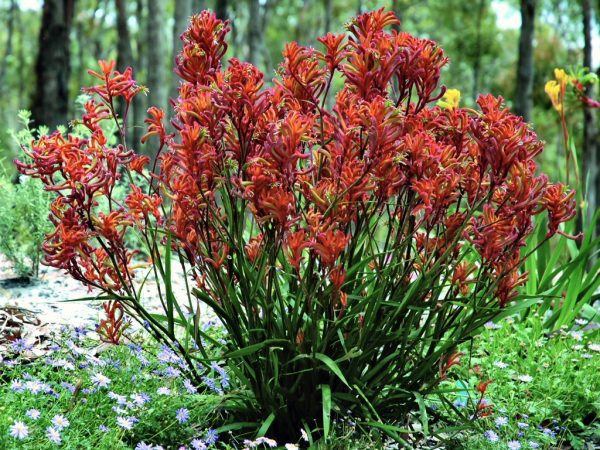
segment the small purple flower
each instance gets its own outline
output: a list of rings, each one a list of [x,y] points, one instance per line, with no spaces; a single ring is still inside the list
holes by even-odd
[[[24,392],[25,389],[22,382],[18,380],[13,380],[11,383],[11,389],[15,391],[20,393]]]
[[[134,393],[136,394],[131,394],[130,397],[137,406],[142,406],[146,403],[151,400],[150,396],[148,394],[144,393]]]
[[[10,426],[10,435],[15,438],[18,439],[25,439],[29,434],[29,430],[27,426],[21,421],[15,421],[13,425]]]
[[[153,450],[153,446],[149,444],[143,443],[145,442],[141,442],[136,445],[135,450]]]
[[[507,425],[508,423],[508,418],[506,417],[498,417],[497,419],[496,417],[495,423],[497,427],[501,427]]]
[[[509,441],[507,445],[510,450],[517,450],[521,449],[521,445],[519,441],[513,440],[511,441]]]
[[[185,408],[181,408],[176,411],[176,418],[178,422],[182,424],[187,422],[189,419],[189,411]]]
[[[551,429],[547,428],[542,428],[542,432],[546,435],[552,438],[556,437],[555,436],[555,434]]]
[[[56,428],[56,429],[61,430],[68,427],[70,424],[69,420],[65,417],[64,416],[59,414],[54,416],[51,421],[52,423]]]
[[[108,433],[109,431],[108,427],[104,426],[106,425],[101,424],[98,428],[100,432]]]
[[[116,419],[117,425],[122,428],[126,430],[130,430],[134,427],[134,422],[131,417],[127,417],[119,416]]]
[[[34,380],[30,381],[27,381],[24,386],[29,391],[33,394],[36,395],[40,392],[44,390],[46,386],[38,380]]]
[[[498,442],[499,438],[499,437],[496,432],[493,431],[493,430],[489,430],[484,433],[485,440],[486,439],[490,442]]]
[[[10,346],[12,351],[16,353],[20,353],[31,350],[33,347],[33,345],[27,342],[24,338],[22,338],[15,340]]]
[[[534,441],[530,441],[529,440],[528,445],[531,449],[536,449],[540,447],[540,444]]]
[[[191,394],[195,394],[197,393],[197,389],[192,383],[189,379],[185,379],[183,383],[184,386],[187,391]]]
[[[98,372],[93,375],[91,379],[92,383],[99,388],[107,388],[111,381],[111,379],[107,377],[103,374]]]
[[[48,427],[46,431],[46,435],[49,441],[55,444],[59,444],[63,441],[62,440],[60,433],[58,429],[54,427]]]
[[[205,440],[208,445],[214,445],[217,441],[219,436],[216,431],[212,429],[208,429],[207,434],[206,432]]]
[[[216,384],[215,380],[205,376],[202,376],[202,381],[207,385],[209,389],[216,393],[220,395],[224,394],[223,390]]]
[[[526,429],[529,428],[529,424],[523,422],[519,422],[518,421],[517,426],[522,429]]]
[[[34,420],[38,420],[40,418],[41,414],[39,410],[35,409],[29,409],[26,413],[27,416]]]
[[[171,366],[166,366],[163,372],[163,373],[165,377],[170,378],[177,378],[181,375],[181,371],[180,370],[176,368]]]
[[[171,389],[167,387],[159,387],[157,391],[157,394],[160,395],[170,395],[171,393]]]
[[[190,444],[193,448],[195,450],[206,450],[207,448],[206,444],[200,439],[196,439],[193,439]]]

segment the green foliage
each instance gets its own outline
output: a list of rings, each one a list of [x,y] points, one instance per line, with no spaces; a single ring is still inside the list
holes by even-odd
[[[525,321],[520,322],[509,319],[487,326],[485,331],[470,344],[461,348],[467,354],[464,358],[465,363],[455,371],[455,384],[447,383],[453,387],[460,384],[468,388],[455,395],[454,407],[457,414],[469,417],[473,413],[480,394],[473,389],[480,381],[493,380],[486,391],[485,399],[493,405],[491,415],[472,422],[473,432],[464,433],[460,448],[471,449],[506,449],[509,441],[519,441],[523,448],[535,448],[527,443],[532,441],[540,444],[540,448],[566,448],[567,443],[576,448],[584,448],[584,439],[600,438],[600,424],[597,419],[600,412],[600,382],[597,375],[597,369],[600,358],[598,339],[598,331],[584,331],[585,320],[571,331],[565,328],[552,333],[545,333],[543,317],[534,314]],[[490,442],[483,433],[491,429],[499,438],[498,442]]]
[[[43,190],[42,182],[26,177],[20,177],[19,183],[14,184],[4,169],[0,176],[0,252],[14,265],[14,269],[19,276],[30,276],[37,277],[42,256],[41,248],[45,235],[51,231],[52,225],[48,218],[48,212],[51,196]],[[30,143],[37,131],[29,128],[30,113],[26,111],[20,111],[18,117],[25,127],[17,133],[13,133],[13,137],[19,145]]]
[[[61,414],[71,423],[60,432],[62,442],[59,448],[67,450],[85,449],[104,450],[131,450],[140,442],[161,444],[166,448],[178,448],[182,445],[188,445],[193,438],[202,437],[214,418],[221,398],[216,394],[190,393],[184,385],[185,377],[164,375],[163,370],[176,361],[165,362],[165,357],[160,358],[162,349],[144,341],[142,332],[127,336],[137,344],[110,346],[99,353],[97,336],[88,327],[65,327],[50,340],[55,350],[45,350],[45,356],[32,362],[25,357],[4,352],[0,362],[0,448],[15,450],[39,450],[54,449],[58,446],[48,440],[46,433],[53,417]],[[29,436],[21,440],[9,436],[10,426],[16,421],[24,422],[29,427]],[[128,430],[119,427],[116,417],[134,417],[139,420]],[[186,408],[189,412],[189,420],[183,424],[178,421],[176,416],[178,408]],[[100,374],[108,379],[106,387],[93,382],[94,377]],[[25,414],[30,409],[36,409],[42,414],[35,420]],[[42,386],[37,394],[31,391],[37,386]]]
[[[540,313],[544,318],[544,328],[549,331],[556,330],[563,326],[570,326],[579,314],[583,314],[588,320],[597,319],[598,313],[592,306],[600,297],[598,290],[600,286],[600,261],[598,257],[600,250],[600,237],[593,238],[596,224],[600,216],[600,209],[584,231],[580,245],[571,239],[561,235],[552,243],[545,240],[545,224],[543,220],[538,223],[537,230],[528,241],[525,253],[531,255],[525,263],[524,268],[528,273],[528,280],[524,288],[523,297],[539,298],[539,303],[523,313],[523,318]],[[574,224],[568,224],[567,230],[573,231]]]

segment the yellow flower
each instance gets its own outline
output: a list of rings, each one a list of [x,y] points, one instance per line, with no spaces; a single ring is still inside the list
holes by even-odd
[[[460,91],[456,89],[448,89],[445,93],[441,100],[437,103],[441,108],[448,109],[455,109],[458,107],[460,100]]]
[[[571,77],[567,75],[565,71],[563,69],[555,68],[554,72],[555,78],[559,84],[561,88],[561,89],[565,89],[568,82],[570,81]]]
[[[551,80],[546,83],[545,87],[545,91],[551,100],[554,107],[560,113],[563,109],[563,104],[567,86],[572,79],[572,77],[565,72],[565,70],[559,68],[555,68],[554,71],[555,80]]]
[[[561,96],[561,85],[555,80],[549,80],[545,85],[545,91],[549,97],[555,109],[559,112],[562,110],[562,102],[564,94],[563,92]]]

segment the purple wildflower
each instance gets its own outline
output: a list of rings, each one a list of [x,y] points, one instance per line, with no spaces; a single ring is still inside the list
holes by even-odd
[[[182,424],[187,422],[189,419],[189,412],[190,411],[185,408],[181,408],[176,411],[176,418],[178,422]]]
[[[15,421],[13,425],[10,426],[10,435],[15,438],[18,439],[25,439],[29,434],[29,430],[27,426],[21,421]]]
[[[206,432],[205,440],[208,445],[214,445],[217,441],[219,436],[216,431],[212,429],[208,429],[207,434]]]
[[[35,409],[29,409],[26,413],[27,416],[34,420],[36,420],[40,418],[41,414],[39,410]]]
[[[492,430],[489,430],[484,433],[484,437],[490,442],[498,442],[499,438],[498,434]]]
[[[55,444],[59,444],[63,441],[62,440],[60,433],[58,429],[54,427],[48,427],[46,431],[46,435],[49,441]]]
[[[59,414],[54,416],[51,421],[54,426],[59,430],[61,430],[68,427],[70,424],[69,420],[65,417],[64,416]]]

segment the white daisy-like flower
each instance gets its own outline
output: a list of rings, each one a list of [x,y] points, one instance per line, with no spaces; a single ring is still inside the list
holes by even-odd
[[[15,421],[13,425],[10,426],[10,435],[15,438],[18,439],[24,439],[29,436],[29,430],[27,426],[24,422],[20,421]]]
[[[583,339],[583,333],[579,331],[571,331],[570,333],[571,337],[577,341],[582,341]]]
[[[107,388],[111,381],[112,380],[107,377],[101,373],[95,373],[92,377],[91,379],[93,384],[98,387],[101,388]]]
[[[589,344],[588,345],[588,349],[592,351],[599,352],[600,352],[600,344],[591,343]]]
[[[502,361],[495,361],[493,365],[498,368],[503,369],[507,368],[509,365],[506,363]]]
[[[532,381],[533,379],[534,378],[529,375],[520,375],[517,377],[519,381],[526,383],[528,383]]]
[[[59,414],[60,415],[55,415],[52,419],[51,423],[55,426],[57,430],[61,430],[69,426],[70,424],[69,420],[65,417],[64,416]]]
[[[303,429],[300,430],[302,439],[303,440],[306,442],[309,442],[309,439],[307,434],[305,430]]]

